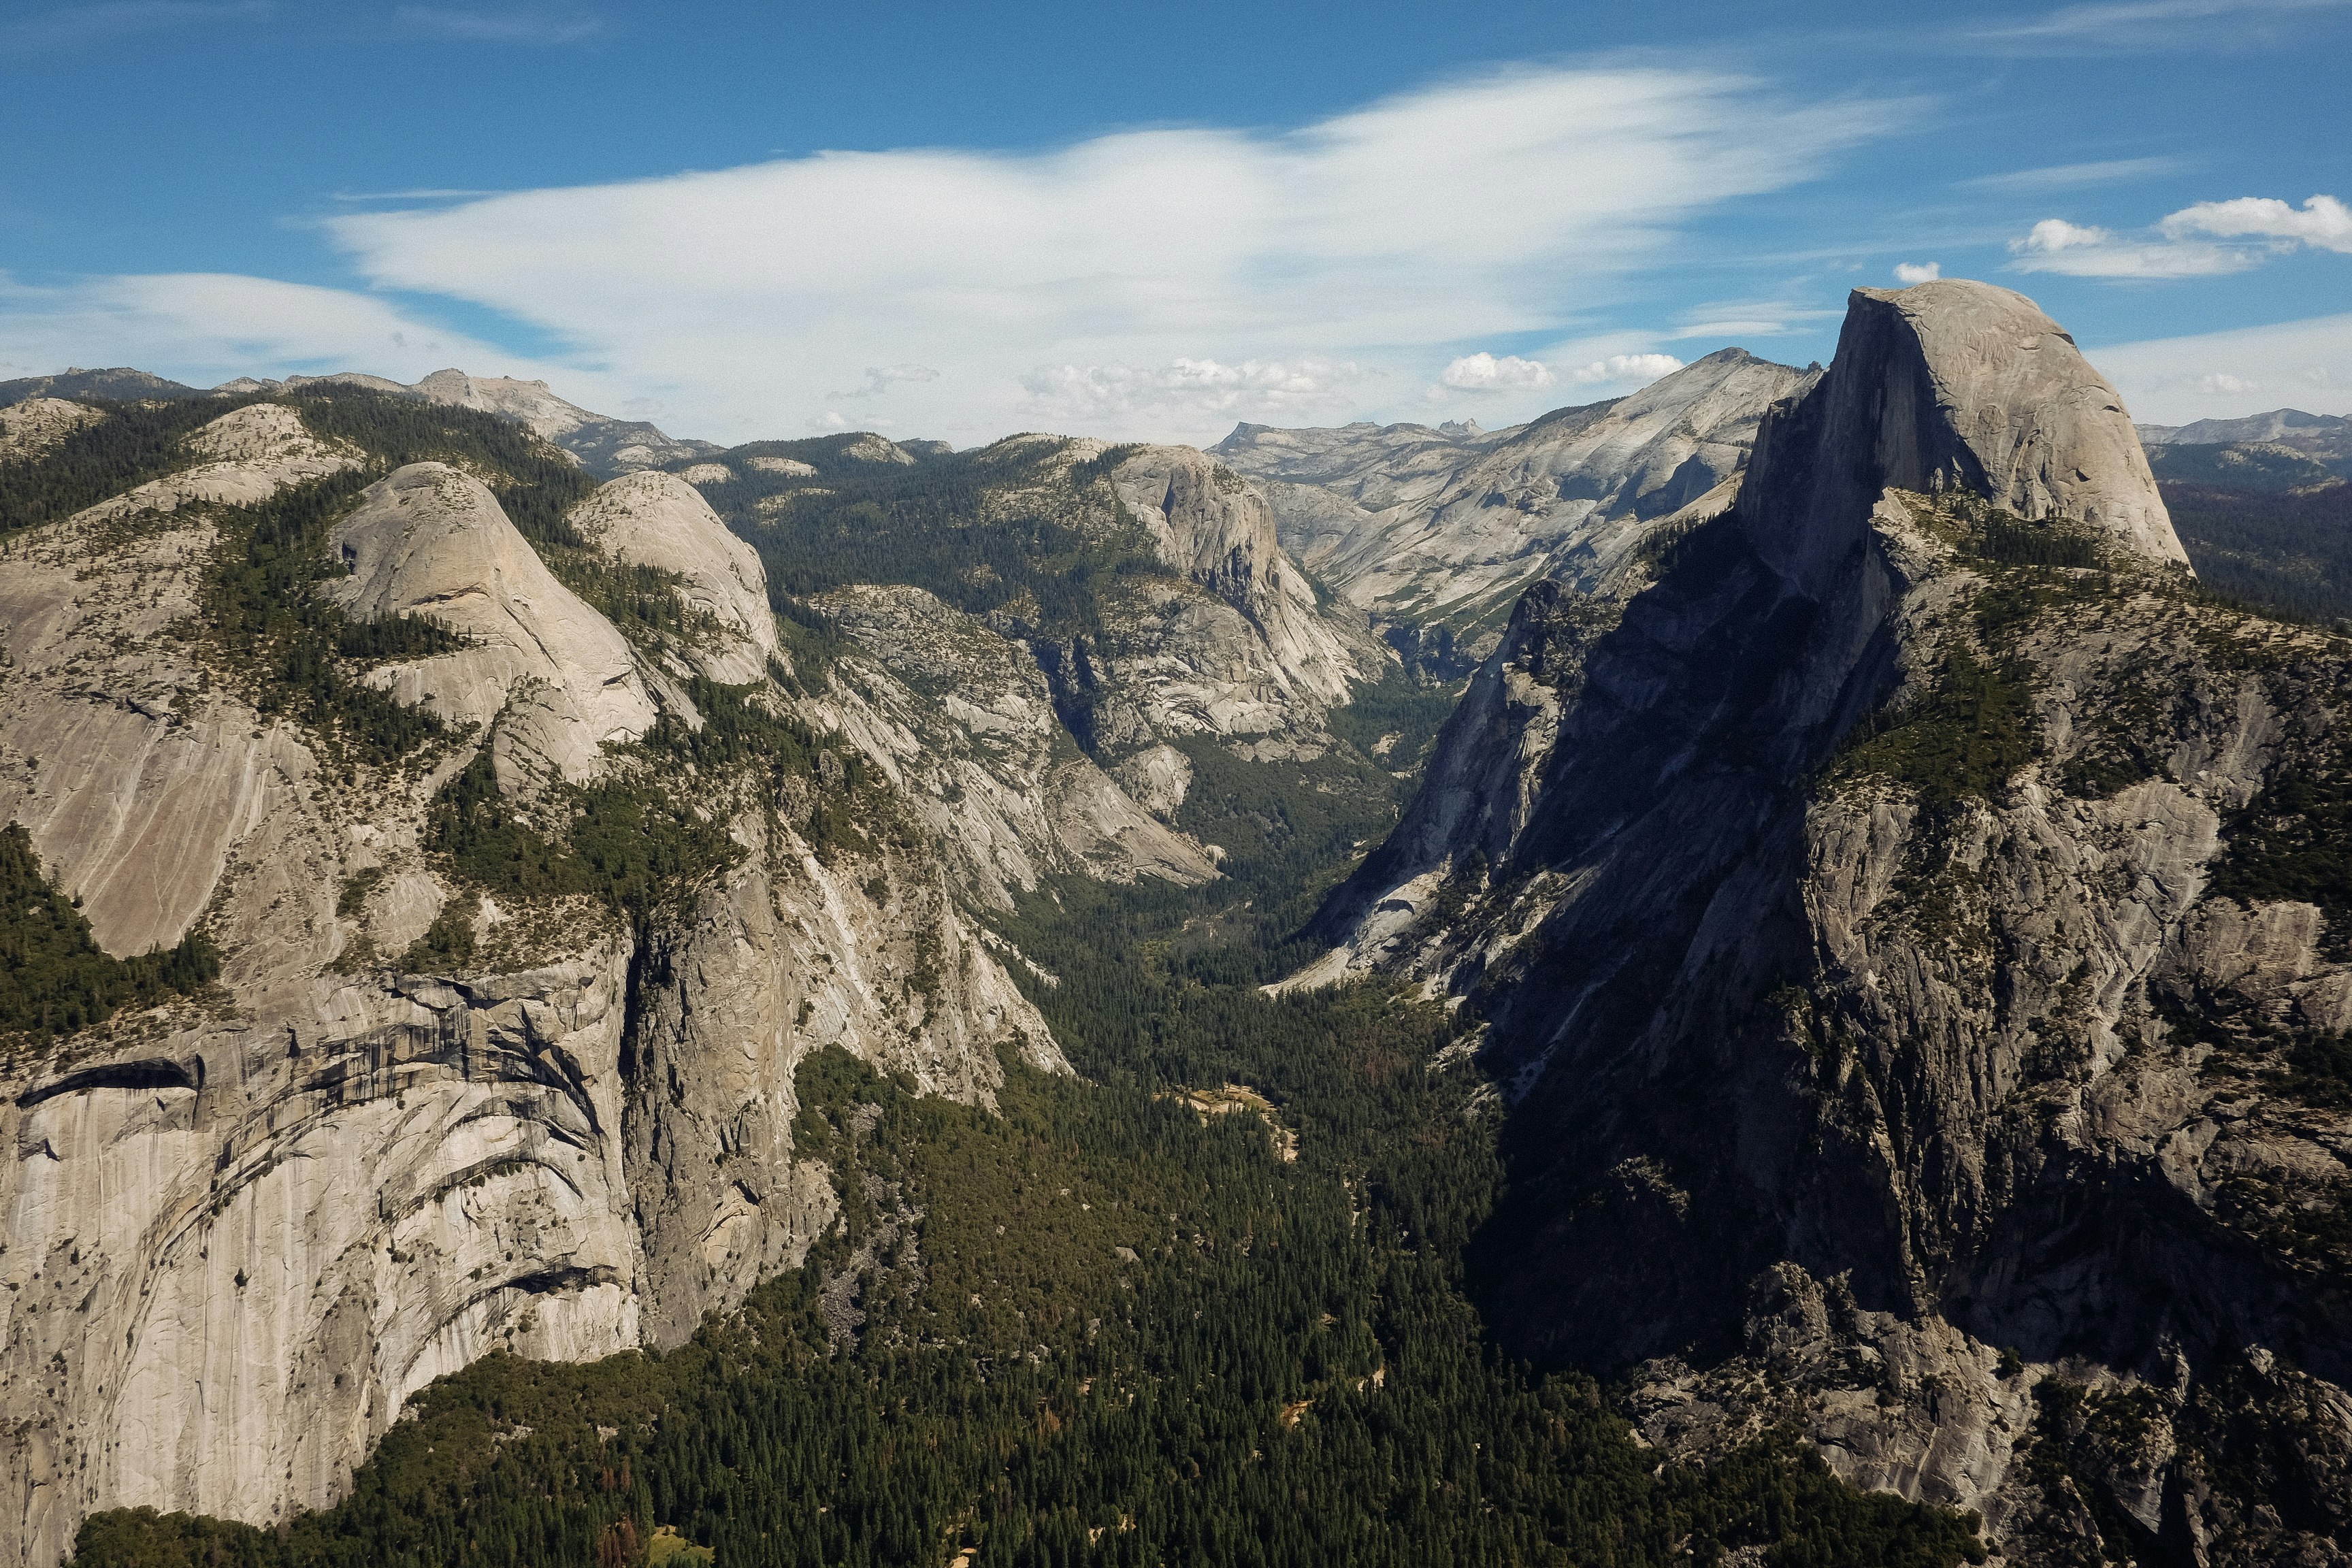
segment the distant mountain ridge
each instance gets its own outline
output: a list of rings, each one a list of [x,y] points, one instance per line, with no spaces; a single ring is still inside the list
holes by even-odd
[[[62,373],[0,382],[0,407],[9,407],[33,398],[182,399],[205,395],[205,391],[129,367],[97,369],[72,367]]]
[[[2220,445],[2258,442],[2285,445],[2321,455],[2352,457],[2352,417],[2314,415],[2292,408],[2284,408],[2235,419],[2205,419],[2177,426],[2146,424],[2135,426],[2144,446]]]
[[[473,376],[455,368],[438,371],[412,384],[356,371],[276,379],[240,377],[211,389],[195,388],[128,366],[94,370],[75,367],[60,374],[0,382],[0,409],[32,399],[184,400],[216,395],[260,394],[321,384],[345,384],[491,413],[516,420],[572,455],[586,469],[600,478],[664,466],[720,450],[714,443],[672,437],[649,422],[617,419],[583,408],[552,393],[544,381]]]
[[[1703,501],[1721,510],[1767,407],[1810,388],[1819,372],[1776,364],[1734,348],[1710,354],[1626,397],[1559,409],[1526,425],[1487,434],[1473,426],[1352,425],[1334,429],[1286,430],[1242,424],[1211,452],[1266,487],[1287,551],[1341,597],[1387,622],[1406,622],[1461,642],[1477,658],[1492,648],[1515,598],[1530,582],[1549,574],[1590,588],[1615,576],[1655,525]]]

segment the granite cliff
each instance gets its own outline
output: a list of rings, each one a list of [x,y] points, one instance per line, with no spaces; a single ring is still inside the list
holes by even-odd
[[[1055,873],[1203,882],[1215,867],[1067,741],[1045,673],[1024,646],[909,586],[843,587],[823,636],[779,626],[761,559],[677,477],[639,472],[599,487],[523,428],[454,409],[424,434],[379,391],[333,382],[246,401],[189,429],[153,474],[64,516],[14,518],[0,540],[0,805],[107,963],[201,939],[219,978],[176,1000],[13,1037],[0,1076],[0,1120],[17,1156],[0,1175],[0,1552],[54,1563],[90,1510],[150,1505],[266,1523],[333,1500],[413,1391],[495,1348],[565,1360],[672,1343],[808,1251],[836,1203],[824,1166],[793,1158],[797,1063],[833,1044],[926,1091],[989,1104],[1006,1054],[1065,1071],[1055,1039],[1003,970],[1019,957],[972,918]],[[1258,539],[1200,536],[1222,592],[1307,649],[1284,667],[1340,700]],[[48,403],[7,427],[37,464],[58,432],[143,415]],[[1172,571],[1154,592],[1213,595]]]
[[[1524,1351],[1629,1380],[1638,1429],[1671,1454],[1718,1454],[1757,1431],[1791,1423],[1849,1479],[1978,1510],[2014,1561],[2339,1562],[2352,1535],[2352,1314],[2347,1314],[2347,905],[2330,846],[2343,828],[2343,700],[2352,651],[2331,632],[2272,622],[2200,595],[2120,402],[2055,324],[2010,291],[1956,280],[1854,294],[1832,370],[1765,412],[1738,499],[1721,517],[1651,529],[1613,592],[1548,580],[1524,594],[1444,735],[1421,796],[1322,916],[1333,952],[1295,984],[1366,970],[1408,977],[1482,1014],[1514,1177],[1481,1268],[1494,1321]]]

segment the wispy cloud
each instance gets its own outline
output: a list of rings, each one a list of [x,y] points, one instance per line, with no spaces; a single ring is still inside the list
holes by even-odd
[[[2199,335],[2090,348],[2089,356],[2124,395],[2136,418],[2175,425],[2204,417],[2239,416],[2285,405],[2322,414],[2352,414],[2352,313]]]
[[[577,14],[558,15],[538,12],[489,11],[403,5],[394,12],[395,22],[407,28],[462,39],[487,42],[560,46],[600,35],[606,28],[603,18]]]
[[[2177,173],[2191,166],[2191,160],[2167,155],[2067,163],[1974,177],[1958,182],[1958,188],[2008,194],[2030,194],[2118,183]]]
[[[858,388],[831,392],[828,395],[829,400],[872,398],[883,395],[897,384],[919,384],[938,380],[941,374],[937,370],[917,363],[883,367],[869,367],[865,371],[866,384]]]
[[[894,416],[960,438],[1067,418],[1106,434],[1213,439],[1224,419],[1308,405],[1318,417],[1354,414],[1374,389],[1427,385],[1463,340],[1566,331],[1643,268],[1675,254],[1685,224],[1727,201],[1814,178],[1843,149],[1895,125],[1907,110],[1886,101],[1793,102],[1750,79],[1704,70],[1557,68],[1507,70],[1448,82],[1279,134],[1200,128],[1125,132],[1038,153],[835,153],[630,184],[519,193],[437,209],[334,216],[327,226],[376,286],[462,300],[524,320],[593,362],[690,401],[698,430],[726,434],[747,417],[810,419],[875,365],[922,364],[939,379],[891,385]]]
[[[2352,0],[2116,0],[2112,3],[2077,4],[2038,15],[1966,26],[1952,36],[1961,44],[1993,52],[2032,53],[2105,52],[2241,44],[2273,38],[2284,24],[2345,8]]]
[[[277,12],[274,0],[106,0],[102,3],[64,6],[11,17],[0,30],[0,54],[23,54],[111,41],[146,32],[207,27],[267,19]]]
[[[1907,286],[1936,280],[1941,278],[1940,264],[1936,262],[1917,263],[1902,262],[1895,265],[1893,270],[1898,281]]]
[[[2144,279],[2201,277],[2242,271],[2305,245],[2352,255],[2352,211],[2334,196],[2310,196],[2299,209],[2279,199],[2249,197],[2198,204],[2168,216],[2151,230],[2130,236],[2057,218],[2045,219],[2009,244],[2015,269],[2099,278]]]
[[[225,274],[172,274],[105,278],[63,287],[27,286],[0,273],[0,337],[12,365],[55,369],[68,363],[137,363],[208,385],[241,374],[360,369],[410,381],[454,363],[482,370],[548,375],[519,357],[460,333],[445,331],[378,298],[341,289]]]
[[[242,353],[235,373],[276,374],[320,358],[408,378],[443,363],[516,369],[516,356],[453,347],[420,367],[390,341],[395,317],[412,343],[430,340],[431,300],[505,318],[539,341],[566,344],[574,368],[531,366],[590,406],[659,405],[663,421],[687,433],[739,438],[812,424],[872,396],[901,427],[967,440],[1048,425],[1120,437],[1214,439],[1235,417],[1316,422],[1359,416],[1433,385],[1466,342],[1560,343],[1523,362],[1563,368],[1651,350],[1656,334],[1601,342],[1601,310],[1647,273],[1693,253],[1692,226],[1727,203],[1819,177],[1847,149],[1903,121],[1906,104],[1859,100],[1797,101],[1752,79],[1704,69],[1559,66],[1461,78],[1284,132],[1191,127],[1123,132],[1040,153],[831,153],[676,177],[473,198],[420,195],[394,212],[356,201],[324,223],[370,288],[334,311],[254,279],[241,295],[207,281],[142,280],[146,316],[122,314],[118,280],[0,298],[0,340],[122,342],[143,321],[156,346],[118,355],[164,370]],[[1527,375],[1480,400],[1484,416],[1533,415],[1555,394]],[[280,299],[295,300],[322,331],[292,338],[280,331]],[[1776,325],[1795,314],[1772,305],[1725,307],[1720,319],[1762,311]],[[348,347],[330,356],[319,342],[331,316]],[[204,301],[165,321],[156,300]]]
[[[333,192],[331,199],[342,203],[426,201],[478,198],[502,194],[493,189],[433,188],[428,187],[386,192]]]
[[[1060,364],[1036,367],[1023,377],[1027,411],[1084,429],[1129,429],[1174,419],[1219,426],[1242,419],[1311,422],[1342,407],[1380,374],[1359,363],[1311,358],[1294,361],[1247,361],[1231,365],[1213,360],[1183,359],[1160,366]]]

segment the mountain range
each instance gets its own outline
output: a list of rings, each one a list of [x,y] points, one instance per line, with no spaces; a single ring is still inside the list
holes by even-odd
[[[1982,283],[1854,291],[1832,364],[1793,369],[1727,349],[1630,395],[1513,426],[1240,427],[1209,452],[1029,434],[967,451],[863,433],[716,447],[585,413],[530,382],[341,375],[192,390],[112,370],[0,387],[0,1107],[19,1157],[0,1176],[0,1531],[31,1563],[1158,1562],[2336,1563],[2352,1547],[2352,1072],[2341,609],[2317,543],[2346,423],[2300,415],[2151,431],[2032,300]],[[2224,487],[2216,453],[2275,449],[2324,477]]]
[[[57,374],[0,382],[0,410],[34,399],[69,400],[76,398],[181,400],[295,390],[312,385],[347,384],[439,405],[479,410],[515,419],[569,454],[589,471],[604,478],[635,469],[654,468],[718,449],[708,442],[673,440],[650,423],[615,419],[584,410],[551,393],[544,382],[471,376],[454,369],[436,372],[412,385],[359,372],[289,377],[282,381],[243,377],[205,392],[130,368],[72,370]]]

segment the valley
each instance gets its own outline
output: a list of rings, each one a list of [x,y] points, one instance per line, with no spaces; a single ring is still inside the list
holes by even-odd
[[[198,391],[116,370],[13,384],[0,416],[0,959],[11,1171],[0,1184],[0,1528],[24,1561],[80,1564],[1458,1563],[1880,1564],[2333,1562],[2352,1541],[2343,776],[2337,437],[2326,423],[2140,432],[2060,326],[2008,289],[1948,279],[1854,295],[1827,371],[1723,350],[1633,393],[1513,426],[1242,427],[1208,451],[1031,434],[966,449],[861,432],[722,447],[588,414],[530,382],[327,375]]]

